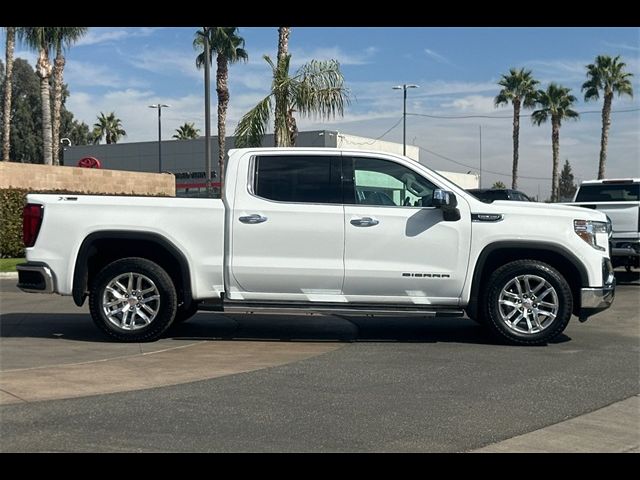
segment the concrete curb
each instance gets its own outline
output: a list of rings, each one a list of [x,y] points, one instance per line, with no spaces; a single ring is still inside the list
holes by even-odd
[[[596,452],[611,453],[640,453],[640,396],[636,395],[595,411],[522,435],[474,450],[478,453],[592,453]]]
[[[16,272],[0,272],[0,278],[17,279],[18,277],[18,273]]]

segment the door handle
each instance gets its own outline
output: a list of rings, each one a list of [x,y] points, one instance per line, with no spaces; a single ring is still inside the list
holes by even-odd
[[[369,217],[362,217],[364,218],[360,218],[352,219],[350,222],[352,225],[361,227],[365,227],[374,226],[379,224],[379,220]]]
[[[264,217],[258,214],[251,214],[251,215],[239,217],[239,221],[246,224],[255,224],[262,223],[266,221],[267,221],[267,217]]]

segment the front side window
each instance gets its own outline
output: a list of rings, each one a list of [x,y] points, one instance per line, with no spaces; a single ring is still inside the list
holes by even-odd
[[[342,203],[340,179],[341,172],[340,157],[336,156],[324,156],[271,155],[255,157],[255,173],[253,186],[254,192],[257,196],[270,200],[285,202],[304,203]]]
[[[392,206],[403,207],[420,207],[431,206],[433,192],[437,187],[417,173],[406,167],[391,161],[381,159],[356,157],[346,162],[352,161],[352,170],[345,167],[345,175],[353,176],[346,181],[347,186],[352,180],[353,188],[345,189],[345,203],[353,203],[363,205]],[[352,194],[354,198],[346,198]]]

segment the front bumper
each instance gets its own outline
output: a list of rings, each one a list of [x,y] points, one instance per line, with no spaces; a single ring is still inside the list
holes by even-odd
[[[583,322],[593,315],[607,309],[612,305],[615,295],[615,279],[612,284],[604,287],[592,288],[581,288],[581,307],[578,316],[580,321]]]
[[[18,273],[18,282],[17,287],[26,292],[33,293],[48,293],[50,294],[55,292],[55,279],[54,274],[50,268],[45,264],[41,262],[28,262],[15,266]]]

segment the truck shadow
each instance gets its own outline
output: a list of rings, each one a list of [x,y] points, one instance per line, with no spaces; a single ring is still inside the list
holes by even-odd
[[[171,326],[163,336],[164,340],[228,340],[371,342],[460,343],[494,345],[502,344],[481,326],[466,318],[433,319],[429,318],[378,317],[260,314],[223,314],[200,312],[187,322]],[[57,339],[96,343],[114,343],[97,329],[87,314],[10,313],[0,316],[0,338],[24,338]],[[562,335],[552,343],[560,343],[570,340],[566,335]]]

